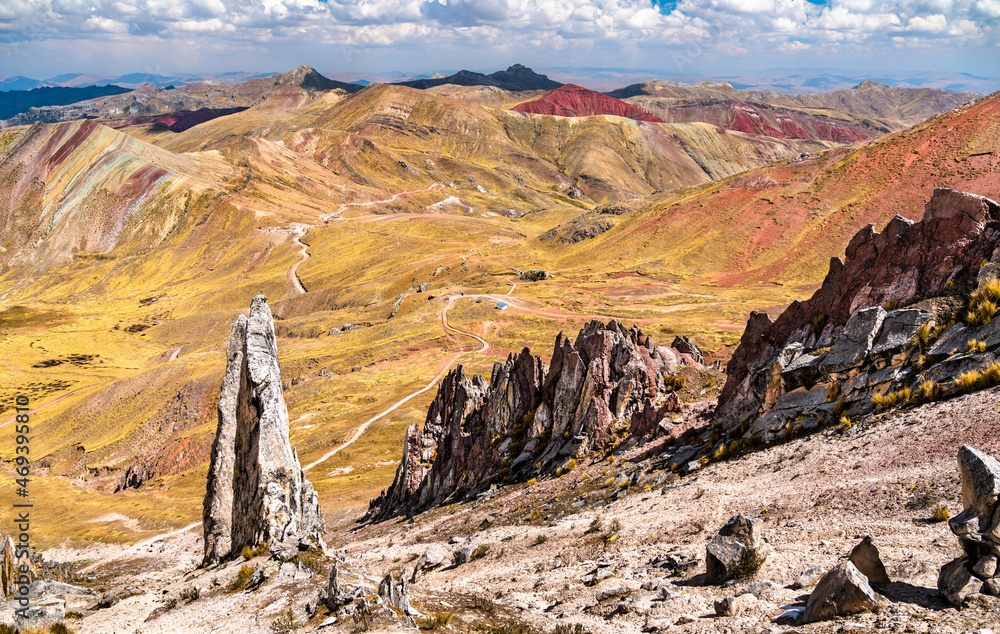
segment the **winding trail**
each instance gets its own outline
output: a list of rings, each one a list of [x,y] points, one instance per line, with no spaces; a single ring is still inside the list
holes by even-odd
[[[294,236],[294,240],[300,247],[300,258],[290,269],[288,273],[289,282],[291,283],[299,294],[304,294],[307,292],[305,288],[297,274],[298,267],[310,257],[308,250],[309,245],[303,242],[302,238],[312,227],[311,225],[297,224],[293,226]]]
[[[443,363],[439,372],[426,386],[404,397],[385,410],[367,420],[350,432],[344,442],[331,450],[315,461],[303,467],[303,471],[307,471],[320,464],[349,446],[359,439],[371,424],[392,412],[414,398],[430,390],[448,373],[459,358],[466,354],[487,352],[491,345],[482,337],[459,329],[453,326],[448,322],[447,313],[457,300],[462,299],[480,297],[474,295],[470,296],[456,295],[452,294],[446,297],[447,302],[440,312],[440,322],[447,335],[457,334],[466,336],[474,339],[482,346],[477,350],[461,350],[450,357]]]
[[[419,193],[423,193],[445,187],[440,183],[435,182],[425,189],[401,192],[394,194],[389,198],[382,200],[359,203],[342,203],[339,209],[335,212],[326,216],[320,218],[325,222],[338,217],[349,207],[361,207],[377,205],[392,202],[396,200],[401,196]]]

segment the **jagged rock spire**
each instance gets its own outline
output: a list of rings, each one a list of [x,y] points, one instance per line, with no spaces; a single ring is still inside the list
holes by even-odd
[[[227,368],[222,384],[218,409],[219,423],[213,447],[204,507],[205,564],[211,564],[239,554],[245,546],[253,546],[268,542],[272,547],[320,544],[323,529],[318,497],[310,482],[305,479],[296,453],[289,443],[287,409],[283,398],[272,315],[264,294],[253,298],[248,317],[241,315],[233,325],[227,348]]]

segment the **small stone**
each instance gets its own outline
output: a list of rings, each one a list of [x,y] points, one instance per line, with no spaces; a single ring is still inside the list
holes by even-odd
[[[770,550],[760,535],[759,520],[748,518],[742,515],[737,515],[732,517],[713,540],[706,548],[706,583],[710,585],[720,585],[731,579],[744,578],[756,573],[766,558]]]
[[[998,566],[998,558],[992,555],[988,555],[981,558],[972,569],[974,574],[981,579],[991,579],[996,574]]]
[[[804,614],[804,623],[831,619],[837,616],[844,616],[875,608],[878,604],[876,597],[866,578],[852,562],[848,561],[836,567],[823,576],[809,597]]]
[[[728,597],[714,603],[716,614],[722,616],[736,616],[744,612],[756,601],[756,597],[750,593],[746,593],[741,595],[733,597]]]
[[[884,584],[890,581],[883,563],[880,558],[880,554],[870,535],[866,535],[860,543],[855,546],[850,555],[850,560],[858,569],[863,574],[867,577],[870,583]]]
[[[981,591],[984,594],[996,597],[1000,597],[1000,578],[992,578],[983,583]]]
[[[759,599],[763,593],[764,594],[776,590],[780,590],[781,586],[774,582],[769,580],[763,580],[752,583],[747,587],[747,591]]]
[[[811,565],[803,571],[792,585],[793,589],[801,589],[806,588],[815,584],[822,578],[826,571],[821,565]]]
[[[613,598],[623,598],[631,594],[631,590],[624,586],[620,586],[601,591],[596,595],[597,601],[601,602]]]
[[[464,564],[471,561],[472,555],[476,549],[475,545],[470,544],[454,551],[453,556],[455,566]]]
[[[683,614],[675,621],[675,625],[683,625],[693,623],[697,621],[697,617],[693,615],[689,614]]]

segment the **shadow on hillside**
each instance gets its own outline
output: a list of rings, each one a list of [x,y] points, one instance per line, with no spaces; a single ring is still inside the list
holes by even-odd
[[[872,589],[895,602],[905,602],[920,606],[924,608],[938,610],[948,607],[936,588],[929,588],[913,585],[906,582],[899,581],[886,584],[880,584]]]

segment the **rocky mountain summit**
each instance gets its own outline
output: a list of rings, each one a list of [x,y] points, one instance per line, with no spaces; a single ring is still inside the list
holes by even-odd
[[[443,379],[422,429],[413,424],[406,433],[403,455],[392,486],[371,502],[368,517],[379,521],[400,514],[413,514],[445,502],[483,494],[492,485],[572,470],[587,450],[600,449],[623,436],[650,432],[665,414],[680,408],[672,376],[680,366],[696,364],[691,355],[683,355],[673,348],[655,345],[652,338],[637,328],[626,329],[613,320],[607,324],[591,320],[573,342],[559,334],[556,341],[549,369],[527,349],[495,364],[489,385],[482,376],[468,377],[461,364]]]
[[[322,548],[323,519],[317,495],[311,483],[304,478],[298,458],[288,439],[288,412],[284,401],[271,311],[263,294],[253,298],[248,317],[241,315],[233,325],[227,348],[227,365],[218,408],[219,423],[212,451],[204,509],[205,563],[212,564],[239,554],[245,548],[267,543],[273,551],[314,547]]]
[[[446,76],[437,75],[430,78],[399,82],[397,84],[420,89],[425,89],[448,84],[463,86],[491,86],[514,92],[534,90],[550,90],[558,88],[563,84],[549,79],[546,75],[535,73],[532,69],[519,64],[515,64],[502,71],[486,74],[465,70]]]

